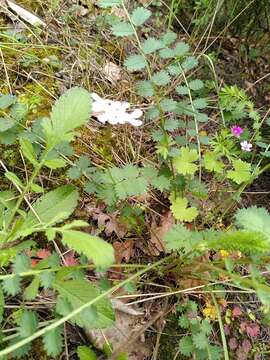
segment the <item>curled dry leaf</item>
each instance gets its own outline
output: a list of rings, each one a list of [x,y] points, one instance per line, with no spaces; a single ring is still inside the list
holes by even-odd
[[[117,65],[114,63],[110,61],[108,61],[104,66],[102,70],[102,71],[106,78],[108,80],[112,83],[115,83],[121,79],[121,68]]]
[[[127,262],[134,256],[134,241],[132,240],[127,240],[124,242],[114,242],[113,245],[115,252],[115,257],[116,263],[118,263],[120,264],[123,260]]]

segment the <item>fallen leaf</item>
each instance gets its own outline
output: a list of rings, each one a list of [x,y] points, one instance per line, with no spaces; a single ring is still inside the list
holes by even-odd
[[[117,65],[114,63],[110,61],[107,61],[102,70],[103,74],[105,75],[106,79],[112,83],[115,83],[121,79],[121,68]]]
[[[132,240],[127,240],[124,242],[114,242],[113,245],[115,252],[115,257],[116,263],[118,263],[120,264],[124,259],[127,263],[134,254],[134,241]]]
[[[150,242],[151,242],[150,247],[150,251],[152,250],[151,254],[157,256],[162,252],[166,252],[166,249],[164,244],[163,239],[165,235],[171,228],[175,222],[175,221],[171,212],[169,211],[162,217],[161,222],[158,226],[153,220],[150,231],[151,235]]]

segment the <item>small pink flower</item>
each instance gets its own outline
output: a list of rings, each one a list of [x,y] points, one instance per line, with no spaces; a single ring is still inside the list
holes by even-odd
[[[238,138],[242,134],[244,130],[239,126],[236,125],[231,127],[231,131],[233,135],[234,136]]]
[[[252,148],[252,144],[245,140],[245,141],[240,142],[241,148],[244,152],[245,151],[250,152]]]

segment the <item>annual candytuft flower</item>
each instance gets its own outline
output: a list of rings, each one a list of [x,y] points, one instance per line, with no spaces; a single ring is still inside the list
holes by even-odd
[[[252,148],[252,144],[245,140],[245,141],[240,142],[241,148],[244,152],[245,151],[250,152]]]
[[[242,128],[239,126],[236,125],[231,127],[231,131],[233,135],[234,136],[238,138],[243,132],[244,131],[243,128]]]
[[[134,126],[138,126],[142,125],[142,121],[137,119],[143,115],[142,109],[137,109],[129,113],[127,111],[130,107],[130,103],[126,102],[115,101],[107,99],[103,99],[98,95],[96,93],[92,93],[93,102],[92,107],[92,113],[100,122],[104,124],[107,122],[113,125],[129,123]]]

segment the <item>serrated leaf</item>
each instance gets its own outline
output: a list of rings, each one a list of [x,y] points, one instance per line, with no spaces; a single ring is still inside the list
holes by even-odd
[[[178,66],[180,65],[176,63],[176,64],[169,65],[167,68],[167,69],[170,74],[170,75],[175,76],[177,76],[181,74],[182,72],[182,70],[180,66]]]
[[[55,274],[52,272],[48,271],[44,271],[39,275],[41,286],[42,286],[46,289],[47,289],[51,287],[54,279],[55,278]]]
[[[101,294],[100,290],[90,282],[85,280],[67,280],[69,281],[56,280],[53,285],[54,289],[56,289],[61,296],[68,301],[69,305],[64,307],[68,313],[72,310],[78,308]],[[114,320],[114,313],[110,302],[107,298],[103,298],[95,303],[96,314],[97,316],[89,323],[85,317],[81,314],[77,315],[74,319],[79,326],[83,326],[89,329],[93,329],[104,328],[109,326],[113,324]],[[63,310],[63,306],[59,307],[62,316],[67,314]]]
[[[198,61],[195,57],[191,56],[189,57],[188,57],[183,61],[182,65],[181,65],[184,70],[187,71],[188,71],[198,66]]]
[[[145,54],[149,54],[153,53],[158,50],[162,48],[163,46],[162,42],[160,40],[153,38],[149,37],[151,38],[149,38],[143,42],[142,47],[142,49]]]
[[[146,180],[142,177],[138,177],[138,178],[124,180],[115,185],[115,190],[118,198],[120,199],[124,199],[130,196],[142,195],[146,193],[147,191],[147,187],[148,185]]]
[[[206,108],[208,104],[206,100],[207,99],[202,98],[198,98],[193,100],[193,105],[195,109],[202,109]]]
[[[201,80],[197,79],[190,81],[189,84],[188,83],[190,89],[194,91],[197,91],[203,88],[204,86],[203,82]]]
[[[138,71],[144,69],[146,66],[146,62],[145,58],[141,55],[137,55],[132,55],[127,58],[124,62],[125,67],[126,65],[127,70],[132,72],[134,71]]]
[[[9,94],[5,95],[1,95],[0,98],[0,110],[3,110],[7,108],[16,102],[16,96]]]
[[[44,347],[48,356],[52,356],[55,357],[59,355],[61,353],[63,346],[62,329],[61,327],[58,327],[54,329],[46,332],[43,336],[43,341]]]
[[[176,90],[176,92],[180,95],[187,95],[189,94],[189,90],[187,86],[177,86],[175,90]]]
[[[21,138],[20,141],[20,145],[24,156],[34,165],[38,164],[37,163],[36,154],[34,150],[33,146],[29,140],[25,138]]]
[[[77,128],[81,126],[86,123],[89,119],[91,110],[92,100],[90,93],[84,89],[78,87],[74,87],[69,90],[58,99],[55,103],[52,108],[51,115],[51,120],[44,120],[42,124],[48,146],[54,146],[60,143],[65,139],[65,135],[69,134]]]
[[[263,234],[267,237],[268,241],[270,241],[270,215],[268,211],[264,208],[259,208],[255,206],[251,206],[251,207],[243,209],[239,209],[236,214],[235,217],[237,226],[242,228],[246,230],[261,232]]]
[[[176,198],[176,199],[172,201],[172,205],[170,207],[175,218],[177,220],[188,222],[192,222],[197,216],[198,215],[198,211],[195,207],[191,207],[187,208],[188,204],[188,200],[185,198]]]
[[[163,98],[165,99],[161,100],[160,105],[163,111],[168,112],[174,112],[172,111],[176,110],[177,104],[177,102],[173,100],[168,98]]]
[[[163,175],[155,177],[154,177],[151,182],[153,186],[157,189],[162,192],[165,190],[169,190],[171,185],[169,178]]]
[[[57,159],[46,160],[44,163],[45,166],[49,168],[55,170],[53,169],[57,169],[62,168],[66,166],[66,161],[64,159],[56,158]]]
[[[13,264],[13,269],[14,273],[20,273],[25,272],[31,269],[31,262],[29,256],[26,256],[28,255],[22,253],[17,255]]]
[[[15,277],[4,279],[3,282],[3,289],[6,294],[14,296],[15,295],[20,292],[20,277],[18,276],[13,276]]]
[[[208,342],[207,338],[203,332],[198,332],[200,333],[194,334],[192,335],[192,339],[196,348],[199,349],[203,349],[207,348],[208,344]]]
[[[190,149],[187,147],[182,147],[180,151],[181,155],[180,156],[173,159],[173,163],[178,173],[184,175],[194,175],[197,170],[198,166],[193,163],[198,160],[199,157],[196,150],[194,149]]]
[[[79,358],[79,360],[97,360],[97,357],[94,351],[88,347],[86,346],[78,346],[77,349],[77,354]]]
[[[232,170],[228,171],[227,175],[227,179],[228,178],[232,180],[236,183],[239,184],[249,181],[251,178],[251,164],[238,159],[239,160],[233,160],[233,164],[234,170]]]
[[[173,49],[169,48],[165,48],[159,51],[159,56],[163,59],[167,59],[174,58],[175,55]]]
[[[74,230],[62,230],[62,240],[64,244],[71,248],[79,253],[86,255],[89,259],[93,260],[93,261],[96,266],[104,269],[107,268],[114,263],[114,251],[112,245],[97,237],[89,234]]]
[[[39,287],[40,282],[38,277],[34,277],[34,278],[31,282],[26,288],[23,295],[25,300],[26,300],[30,301],[35,299],[38,293]]]
[[[220,161],[219,158],[218,154],[217,154],[213,152],[206,152],[204,155],[204,167],[209,171],[218,173],[222,173],[224,166],[223,162]]]
[[[191,336],[184,336],[179,342],[179,350],[181,354],[188,357],[189,356],[194,352],[194,348],[193,343]]]
[[[168,46],[172,44],[176,39],[177,38],[177,34],[173,32],[169,31],[168,32],[164,34],[161,38],[162,43],[166,46]]]
[[[173,50],[174,51],[174,55],[177,56],[182,56],[186,54],[189,50],[190,49],[189,45],[183,42],[177,42],[176,45]]]
[[[151,15],[151,11],[143,7],[136,7],[138,8],[134,9],[131,15],[131,19],[132,23],[136,26],[140,26],[144,24],[148,19]]]
[[[152,80],[156,85],[161,86],[167,85],[171,80],[169,74],[164,70],[162,70],[156,73],[152,76]]]
[[[152,120],[158,117],[160,113],[158,108],[155,106],[153,106],[149,108],[145,114],[147,120]]]
[[[0,117],[0,132],[4,132],[16,125],[15,121],[11,119],[7,118]]]
[[[120,5],[122,4],[122,0],[99,0],[98,2],[98,6],[102,8],[107,8]]]
[[[120,22],[112,26],[112,31],[113,35],[120,37],[129,36],[133,35],[134,34],[134,30],[130,23],[124,22]]]
[[[140,81],[136,86],[137,93],[141,96],[146,97],[150,97],[154,95],[155,93],[154,87],[150,81]]]
[[[29,231],[33,232],[34,227],[42,224],[48,224],[53,225],[64,220],[69,217],[75,208],[79,197],[78,191],[71,185],[65,185],[55,189],[40,197],[32,206],[35,212],[38,216],[41,222],[41,224],[40,223],[35,214],[31,211],[29,211],[20,230],[21,233],[29,233]]]
[[[20,320],[20,324],[19,331],[21,337],[24,338],[31,336],[36,330],[38,326],[38,320],[36,312],[29,310],[24,310]]]

